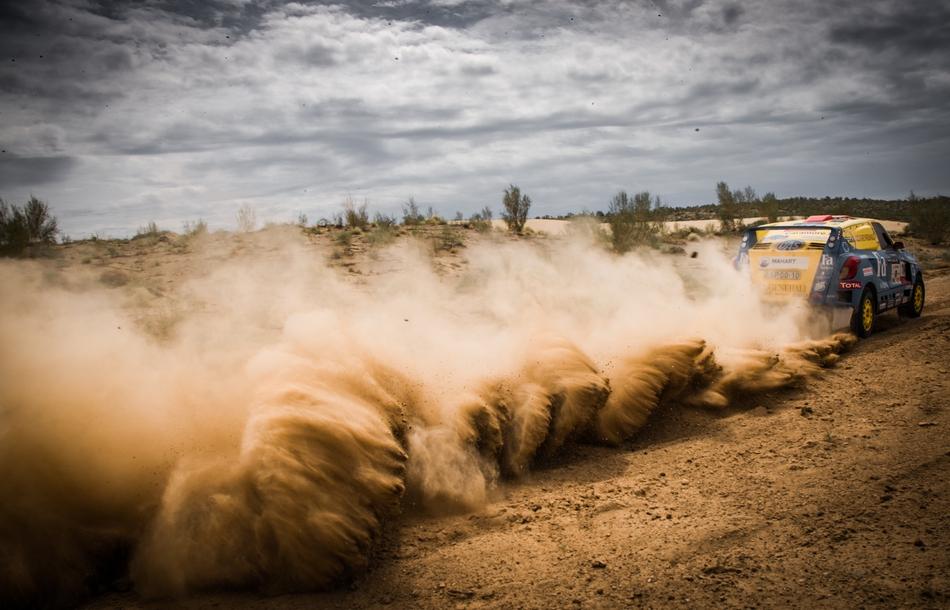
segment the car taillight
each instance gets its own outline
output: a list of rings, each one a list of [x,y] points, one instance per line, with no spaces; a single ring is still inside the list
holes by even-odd
[[[849,256],[845,261],[841,269],[839,276],[839,280],[848,280],[853,278],[857,275],[857,271],[860,260],[857,256]]]

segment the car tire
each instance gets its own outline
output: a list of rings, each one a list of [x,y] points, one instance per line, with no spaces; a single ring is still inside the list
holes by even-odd
[[[869,288],[865,287],[857,306],[852,314],[850,326],[852,331],[858,336],[862,338],[868,337],[873,331],[876,323],[877,315],[874,292]]]
[[[909,302],[899,306],[898,310],[901,316],[912,318],[918,318],[922,314],[925,297],[925,288],[922,280],[919,275],[914,283],[911,295],[911,299]]]

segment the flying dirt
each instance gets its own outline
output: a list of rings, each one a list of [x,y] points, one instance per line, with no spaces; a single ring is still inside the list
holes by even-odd
[[[293,241],[283,237],[268,260],[236,255],[192,278],[183,289],[189,306],[163,313],[162,334],[140,307],[150,296],[133,290],[117,293],[88,278],[52,273],[26,261],[1,264],[0,390],[0,524],[0,602],[7,606],[68,604],[126,573],[143,596],[162,597],[215,588],[251,588],[270,593],[329,589],[365,569],[375,540],[399,511],[438,513],[472,510],[484,505],[505,479],[518,478],[571,443],[619,444],[635,435],[659,405],[719,409],[736,396],[788,386],[813,376],[851,345],[852,336],[809,337],[800,312],[765,309],[749,283],[711,243],[698,245],[700,254],[687,269],[660,255],[614,256],[578,239],[545,244],[489,243],[468,248],[465,271],[453,279],[437,275],[419,246],[397,243],[378,262],[378,272],[356,284]]]

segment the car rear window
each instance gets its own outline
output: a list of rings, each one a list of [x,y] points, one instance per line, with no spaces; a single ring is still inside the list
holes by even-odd
[[[764,229],[756,231],[756,240],[757,244],[775,244],[789,240],[798,240],[810,244],[819,244],[823,247],[830,237],[831,232],[828,230],[822,230],[804,227],[805,228],[773,229]]]

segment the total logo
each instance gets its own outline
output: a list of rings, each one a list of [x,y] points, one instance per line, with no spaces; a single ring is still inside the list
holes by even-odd
[[[841,281],[838,288],[847,290],[856,289],[861,289],[861,283],[853,281]]]

